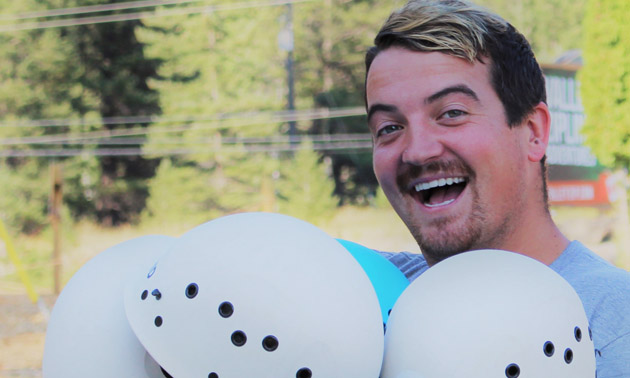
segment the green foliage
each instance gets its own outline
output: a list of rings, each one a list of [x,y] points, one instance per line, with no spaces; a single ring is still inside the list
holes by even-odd
[[[101,117],[128,117],[160,114],[159,93],[147,84],[150,79],[157,77],[157,71],[161,60],[144,57],[144,44],[137,40],[135,33],[142,25],[138,20],[105,24],[86,25],[64,29],[62,38],[71,41],[79,59],[81,74],[77,79],[86,90],[98,99],[98,111]],[[131,221],[140,213],[144,206],[147,193],[146,180],[153,176],[159,160],[135,156],[105,156],[99,159],[101,173],[100,184],[97,188],[95,209],[97,217],[102,223],[114,225]],[[108,130],[134,127],[149,127],[145,124],[105,125]],[[85,104],[81,103],[76,105],[84,109]],[[102,145],[98,147],[109,147],[109,145]]]
[[[310,178],[319,177],[317,184],[331,183],[316,160],[323,158],[336,186],[332,202],[368,204],[373,197],[377,184],[372,172],[370,152],[353,150],[317,155],[288,157],[269,143],[269,152],[256,152],[246,144],[229,144],[225,141],[248,137],[264,138],[286,134],[289,125],[263,113],[285,110],[287,102],[286,52],[278,47],[278,35],[286,21],[288,7],[281,5],[100,24],[36,30],[0,34],[0,79],[4,85],[0,95],[0,120],[70,119],[163,114],[165,120],[155,124],[106,125],[101,123],[55,127],[0,127],[0,138],[38,137],[56,133],[76,134],[98,130],[144,127],[151,130],[145,143],[133,145],[157,152],[143,157],[64,157],[64,200],[75,219],[92,218],[107,224],[138,221],[138,213],[147,205],[141,219],[158,222],[163,218],[185,221],[188,217],[202,221],[221,214],[242,210],[299,211],[306,208],[328,208],[330,204],[314,195],[307,197],[297,195],[308,182],[307,177],[292,176],[308,172]],[[293,4],[296,108],[301,109],[363,106],[364,55],[375,34],[392,9],[402,6],[406,0],[324,0]],[[508,18],[528,36],[542,61],[548,61],[566,49],[576,48],[581,31],[579,21],[586,0],[514,0],[477,0]],[[19,229],[37,229],[45,224],[49,184],[41,181],[47,175],[48,161],[40,158],[12,158],[4,161],[1,174],[13,182],[0,190],[34,194],[28,206],[18,207],[8,201],[0,211],[10,212]],[[298,135],[366,133],[365,117],[346,117],[327,120],[297,121]],[[0,0],[0,13],[7,14],[39,10],[111,3],[115,0]],[[116,148],[96,140],[83,144],[49,145],[25,144],[6,147],[23,149]],[[321,206],[309,206],[306,201],[323,201]],[[177,207],[170,196],[182,197]],[[170,155],[157,172],[159,160]],[[318,189],[316,193],[330,193],[327,187]],[[218,0],[207,3],[222,5],[230,3]],[[178,9],[199,4],[177,4]]]
[[[630,24],[627,19],[630,12],[630,2],[623,0],[589,0],[584,24],[585,30],[585,37],[583,53],[585,64],[578,77],[581,82],[581,94],[586,116],[583,132],[586,137],[586,141],[600,161],[605,165],[630,166]]]
[[[141,24],[137,21],[36,30],[0,34],[0,80],[8,84],[0,97],[0,120],[74,118],[99,116],[104,117],[146,115],[159,113],[158,93],[146,85],[147,80],[156,75],[155,70],[160,61],[143,58],[142,44],[135,38],[134,30]],[[144,181],[152,175],[157,162],[138,157],[110,157],[98,159],[99,171],[96,178],[98,182],[86,191],[75,175],[68,179],[69,203],[73,214],[80,216],[91,213],[104,223],[112,224],[131,221],[143,207],[147,190]],[[0,137],[28,137],[116,128],[116,125],[77,125],[54,127],[8,127],[0,129]],[[25,1],[18,7],[0,3],[1,7],[16,13],[42,9],[42,1]],[[89,1],[71,1],[49,5],[53,7],[89,5]],[[18,158],[7,161],[16,169],[28,163],[28,159]],[[50,144],[19,145],[19,149],[36,149],[51,148]],[[72,145],[52,145],[53,149],[77,148]],[[48,167],[44,159],[39,159],[40,172]],[[92,198],[80,197],[90,191]]]
[[[253,211],[270,210],[265,204],[269,202],[268,183],[268,179],[277,171],[280,164],[277,157],[262,153],[258,153],[235,152],[227,155],[226,164],[216,167],[223,179],[217,183],[217,188],[222,194],[219,199],[221,207],[228,212],[239,211]]]
[[[278,206],[280,212],[316,224],[321,224],[331,218],[338,204],[338,200],[333,195],[334,183],[330,178],[330,173],[325,165],[319,163],[319,155],[313,151],[311,143],[303,142],[302,148],[295,154],[294,158],[281,164],[280,177],[275,184],[279,199]]]
[[[147,206],[142,214],[142,223],[149,224],[157,223],[195,225],[214,218],[222,214],[216,203],[219,196],[212,184],[212,178],[209,172],[192,165],[184,166],[175,166],[170,159],[163,159],[154,178],[150,181],[149,188],[150,197],[147,202]]]
[[[517,28],[530,42],[539,62],[544,63],[552,63],[563,53],[569,50],[576,49],[581,46],[582,30],[581,24],[584,15],[586,0],[512,0],[508,1],[502,0],[475,0],[473,1],[496,12]]]
[[[364,81],[364,54],[371,45],[376,33],[391,11],[405,3],[401,0],[377,1],[371,0],[355,1],[335,0],[312,1],[294,8],[294,15],[296,50],[295,55],[297,68],[297,92],[303,104],[310,107],[315,96],[336,88],[342,88],[351,93],[356,105],[361,105]],[[340,106],[331,102],[330,107]]]
[[[323,0],[325,1],[307,3],[294,8],[296,49],[295,53],[296,63],[298,103],[305,107],[334,108],[364,106],[364,54],[371,45],[378,29],[392,10],[403,5],[405,1],[361,1]],[[324,156],[331,160],[332,175],[335,181],[335,193],[343,204],[365,204],[376,188],[377,184],[372,168],[371,152],[363,150],[347,150],[349,151],[324,152]],[[325,135],[367,133],[366,117],[345,117],[313,121],[308,129],[308,134]]]
[[[21,165],[19,169],[14,168],[5,164],[0,165],[0,208],[0,215],[6,222],[9,229],[30,234],[38,232],[43,229],[48,222],[47,215],[48,198],[51,185],[49,175],[42,175],[42,170],[33,160]]]
[[[0,94],[0,120],[5,122],[34,119],[66,117],[72,110],[72,99],[81,95],[76,91],[77,84],[72,80],[71,46],[60,39],[54,30],[32,30],[23,32],[7,33],[0,33],[0,80],[2,87]],[[42,160],[15,157],[0,160],[0,213],[7,222],[10,229],[30,234],[40,232],[48,222],[47,210],[50,185],[48,162]],[[0,127],[0,138],[41,137],[58,130],[62,131],[68,128],[20,127]],[[2,12],[18,13],[30,10],[37,6],[37,1],[26,0],[18,2],[0,2]],[[2,146],[7,149],[23,148],[24,146],[15,143]],[[29,148],[38,149],[47,147],[41,145],[34,145]]]
[[[63,188],[63,201],[67,205],[72,216],[76,221],[83,218],[96,221],[95,199],[98,193],[100,184],[100,167],[97,157],[87,155],[65,160],[63,166],[64,187]]]
[[[277,19],[283,10],[280,6],[263,8],[151,19],[146,20],[148,28],[139,30],[139,39],[148,45],[147,55],[153,59],[165,59],[164,63],[158,70],[160,77],[170,80],[152,80],[150,84],[160,92],[164,115],[184,115],[189,116],[239,112],[243,111],[281,109],[284,104],[284,97],[281,90],[284,80],[283,60],[276,44],[277,35],[281,26]]]
[[[153,58],[170,57],[159,69],[160,76],[171,80],[154,80],[150,83],[160,91],[165,118],[199,118],[191,122],[157,125],[166,127],[177,126],[183,131],[168,134],[171,139],[178,139],[192,149],[191,153],[174,157],[173,169],[186,169],[192,175],[195,171],[207,178],[205,184],[198,183],[198,200],[192,203],[201,203],[206,216],[246,210],[261,210],[265,201],[260,191],[263,183],[277,167],[277,158],[266,154],[245,152],[242,145],[235,145],[229,150],[220,144],[225,138],[260,137],[278,135],[282,125],[254,112],[283,109],[285,101],[283,55],[277,46],[277,35],[282,25],[278,20],[283,11],[283,7],[265,7],[258,9],[249,9],[208,14],[194,14],[163,19],[148,20],[147,24],[152,27],[140,32],[139,37],[148,44],[147,54]],[[172,142],[162,134],[150,135],[147,148],[162,150],[174,148]],[[156,184],[152,183],[152,194]]]
[[[72,107],[71,101],[80,97],[81,93],[77,89],[77,83],[73,80],[75,69],[73,62],[72,46],[60,38],[55,30],[31,30],[22,32],[6,33],[0,33],[0,74],[3,89],[0,93],[0,119],[32,119],[65,117]],[[7,132],[12,132],[12,136],[23,135],[40,135],[49,130],[31,128],[27,130],[3,130],[1,135],[5,136]],[[13,2],[9,9],[16,13],[28,10],[32,6],[33,0],[23,2]]]

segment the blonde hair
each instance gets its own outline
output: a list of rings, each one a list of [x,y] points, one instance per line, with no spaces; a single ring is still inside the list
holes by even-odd
[[[379,36],[383,36],[391,34],[404,36],[409,46],[421,51],[438,51],[465,59],[472,63],[480,59],[480,55],[487,55],[486,39],[490,35],[507,31],[509,25],[505,20],[481,7],[461,1],[454,0],[444,1],[417,1],[412,0],[399,10],[392,13],[380,31]]]

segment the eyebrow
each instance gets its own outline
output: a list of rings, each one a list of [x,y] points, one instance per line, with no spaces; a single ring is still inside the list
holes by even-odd
[[[469,97],[478,102],[479,101],[478,97],[474,91],[469,87],[463,84],[459,84],[461,85],[456,85],[445,88],[433,94],[424,100],[424,104],[429,104],[434,102],[450,94],[455,93],[461,93]],[[367,117],[368,123],[372,117],[375,113],[380,111],[387,112],[397,112],[398,108],[394,105],[384,104],[377,103],[369,107]]]
[[[478,97],[474,91],[466,85],[461,84],[458,85],[447,87],[437,92],[425,99],[425,104],[429,104],[434,102],[452,93],[461,93],[468,96],[478,102],[479,101]]]
[[[367,118],[369,122],[374,113],[381,111],[386,112],[397,112],[398,108],[397,107],[393,105],[383,104],[375,104],[371,106],[370,106],[368,110],[368,114]]]

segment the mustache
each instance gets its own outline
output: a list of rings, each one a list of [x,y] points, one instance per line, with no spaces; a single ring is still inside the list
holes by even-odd
[[[460,160],[436,160],[420,165],[405,164],[400,166],[396,181],[398,186],[401,191],[408,191],[410,187],[410,183],[417,178],[425,175],[442,173],[456,175],[461,175],[463,174],[469,177],[474,177],[474,172],[471,167]]]

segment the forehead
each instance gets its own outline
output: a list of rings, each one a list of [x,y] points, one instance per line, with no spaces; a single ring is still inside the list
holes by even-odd
[[[402,100],[413,97],[419,100],[423,100],[440,90],[450,86],[465,85],[473,89],[477,94],[494,95],[491,85],[489,70],[489,65],[479,62],[471,63],[463,59],[438,52],[419,52],[397,47],[391,47],[379,53],[371,64],[366,81],[367,106],[379,102],[391,103],[395,99]]]

